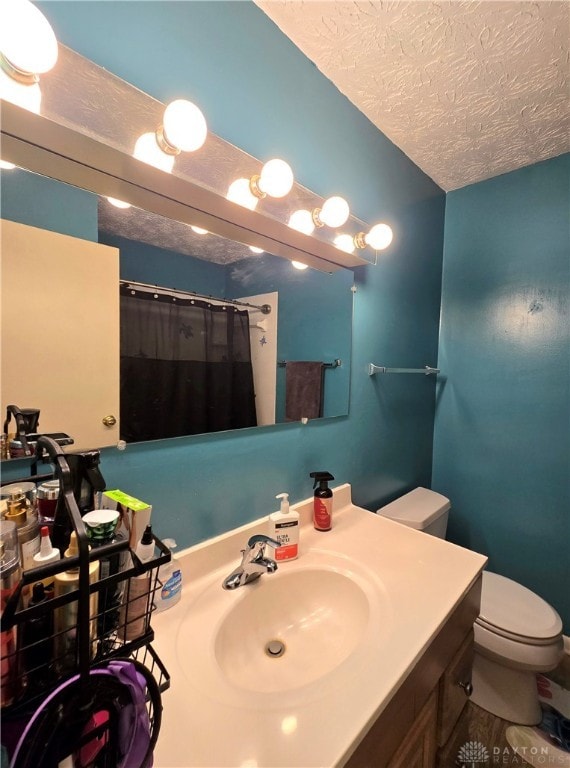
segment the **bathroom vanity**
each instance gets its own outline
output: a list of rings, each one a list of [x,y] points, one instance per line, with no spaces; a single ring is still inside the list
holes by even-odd
[[[311,524],[312,499],[294,506],[301,516],[300,556],[297,560],[280,564],[278,571],[229,592],[222,588],[223,580],[240,563],[240,552],[253,534],[268,533],[267,521],[260,520],[189,549],[178,557],[184,580],[183,597],[176,607],[153,618],[155,646],[173,678],[170,690],[164,696],[163,724],[155,755],[155,768],[225,766],[239,768],[342,766],[349,768],[426,768],[453,762],[464,740],[459,716],[467,700],[472,652],[472,625],[479,611],[480,575],[487,558],[405,527],[352,505],[349,484],[334,490],[333,530],[316,533]]]

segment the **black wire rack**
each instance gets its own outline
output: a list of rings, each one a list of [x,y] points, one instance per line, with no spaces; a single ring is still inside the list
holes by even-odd
[[[148,562],[142,562],[130,548],[127,539],[89,549],[86,530],[73,494],[69,467],[58,445],[48,438],[42,437],[38,440],[37,454],[45,450],[53,464],[78,543],[79,555],[25,571],[10,596],[3,595],[0,623],[2,684],[2,717],[3,731],[12,724],[28,720],[41,704],[62,687],[67,689],[58,704],[59,719],[66,708],[87,713],[94,694],[94,671],[104,669],[111,661],[129,660],[145,681],[146,705],[149,721],[151,747],[155,744],[160,726],[162,706],[160,694],[170,686],[169,673],[151,645],[154,635],[150,622],[154,608],[153,595],[162,586],[157,576],[160,566],[170,561],[171,553],[155,535],[154,540],[158,555]],[[88,738],[91,745],[98,739],[101,744],[92,768],[112,768],[116,763],[116,730],[108,723],[89,729]],[[52,712],[53,721],[45,724],[43,740],[36,734],[26,749],[29,758],[35,754],[33,768],[46,768],[55,764],[53,741],[59,721]],[[77,577],[66,593],[27,607],[31,586],[40,581],[46,581],[77,568]],[[121,561],[121,570],[105,578],[97,578],[98,568],[91,564],[111,557]],[[66,732],[66,738],[77,738],[77,745],[64,744],[61,749],[80,753],[86,746],[84,729],[76,728],[76,735]],[[19,768],[28,765],[27,759],[16,763]]]

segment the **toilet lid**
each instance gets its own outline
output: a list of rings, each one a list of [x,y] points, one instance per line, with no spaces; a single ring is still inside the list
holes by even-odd
[[[494,573],[483,571],[480,619],[485,623],[522,637],[542,639],[554,638],[562,632],[562,623],[559,615],[548,603],[530,590],[507,578]]]
[[[417,530],[424,530],[435,520],[450,509],[450,500],[440,494],[424,487],[418,487],[381,508],[377,510],[378,514]]]

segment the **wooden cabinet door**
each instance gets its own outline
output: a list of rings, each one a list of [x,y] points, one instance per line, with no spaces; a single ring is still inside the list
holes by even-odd
[[[1,337],[2,420],[8,403],[23,408],[40,408],[39,432],[66,432],[76,441],[69,451],[89,449],[116,444],[119,438],[119,252],[116,248],[2,219],[0,223],[2,284]],[[115,416],[116,424],[108,427],[101,421],[107,416]]]
[[[470,686],[474,651],[473,632],[471,631],[466,637],[441,679],[440,686],[438,727],[438,747],[446,743],[460,715],[468,700],[468,687]]]
[[[399,748],[389,763],[388,768],[432,768],[435,764],[436,747],[437,707],[438,703],[437,690],[434,690],[413,724],[408,737]]]

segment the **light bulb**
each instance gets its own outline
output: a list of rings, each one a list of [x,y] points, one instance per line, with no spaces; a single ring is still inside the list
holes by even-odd
[[[318,215],[322,223],[332,228],[340,227],[347,221],[350,211],[348,203],[342,197],[336,196],[326,199]]]
[[[315,228],[311,212],[304,209],[293,211],[289,219],[288,226],[295,230],[296,230],[307,235],[311,235]]]
[[[251,210],[255,209],[259,199],[253,195],[250,189],[250,183],[248,179],[244,178],[240,178],[231,183],[226,196],[228,200]]]
[[[293,267],[299,270],[304,270],[308,268],[308,265],[305,264],[301,262],[294,260],[291,261]]]
[[[334,245],[339,249],[347,253],[353,253],[355,248],[355,244],[353,239],[351,235],[345,234],[341,234],[336,236],[334,240]]]
[[[0,169],[5,170],[11,170],[16,168],[15,164],[0,159]]]
[[[118,199],[111,197],[107,197],[108,202],[114,206],[120,209],[127,209],[131,207],[131,204],[128,203]]]
[[[166,172],[171,173],[174,164],[175,156],[165,154],[158,145],[155,133],[145,133],[138,138],[135,145],[133,156],[137,159]]]
[[[209,234],[208,230],[207,230],[203,228],[192,225],[191,226],[192,231],[199,235],[205,235]]]
[[[264,250],[260,248],[253,246],[249,246],[250,251],[251,251],[256,254],[259,254],[264,253]]]
[[[4,0],[0,5],[0,51],[9,65],[16,70],[14,76],[38,75],[48,71],[55,65],[58,55],[58,47],[57,40],[51,26],[41,11],[28,0]]]
[[[387,225],[383,223],[379,223],[371,228],[364,238],[366,244],[375,250],[382,250],[388,247],[392,241],[393,237],[392,229]]]
[[[42,95],[39,83],[35,82],[30,83],[24,82],[18,82],[0,68],[0,99],[8,101],[36,114],[40,113]]]
[[[275,198],[281,198],[288,194],[293,185],[294,179],[293,173],[291,167],[284,161],[280,159],[272,159],[264,164],[259,177],[256,181],[258,187],[261,192]]]
[[[207,125],[203,114],[199,108],[191,102],[183,99],[179,99],[169,103],[164,112],[162,129],[164,140],[177,151],[191,152],[197,150],[204,144],[207,134]]]

